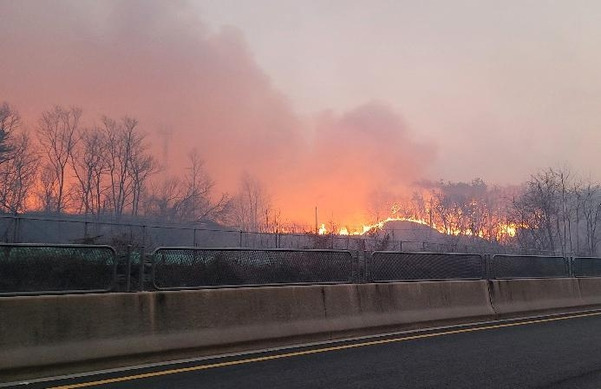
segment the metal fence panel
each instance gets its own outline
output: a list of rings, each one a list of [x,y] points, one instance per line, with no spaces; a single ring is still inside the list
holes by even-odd
[[[13,244],[0,244],[0,295],[36,294],[49,293],[67,293],[89,291],[109,291],[115,287],[117,262],[115,251],[109,246],[59,245]]]
[[[230,231],[201,229],[197,229],[195,233],[193,246],[198,247],[213,247],[217,248],[226,247],[241,247],[241,231]],[[175,246],[189,246],[185,244],[179,244]],[[165,244],[160,246],[166,246]]]
[[[245,249],[177,248],[159,248],[153,254],[153,282],[156,289],[197,288],[228,286],[310,283],[347,283],[353,281],[353,257],[349,251],[316,250],[307,250],[303,251],[282,249]]]
[[[575,277],[601,277],[601,258],[589,257],[576,257],[573,261],[573,273]]]
[[[12,217],[4,217],[0,216],[0,241],[5,242],[9,242],[14,243],[18,237],[14,236],[18,230],[17,225],[19,219]]]
[[[431,280],[460,279],[482,279],[485,275],[485,262],[482,256],[477,254],[451,254],[429,253],[387,252],[379,251],[372,254],[370,264],[368,269],[369,279],[375,281]]]
[[[277,248],[279,241],[277,234],[251,233],[253,232],[240,232],[240,243],[239,247],[244,247],[257,249],[270,248]],[[220,247],[226,247],[225,245]]]
[[[316,234],[279,234],[278,241],[278,248],[284,248],[303,249],[316,248],[314,236],[315,238]]]
[[[569,262],[566,258],[559,256],[545,256],[523,255],[493,255],[491,262],[491,278],[500,279],[523,278],[539,278],[570,277]]]

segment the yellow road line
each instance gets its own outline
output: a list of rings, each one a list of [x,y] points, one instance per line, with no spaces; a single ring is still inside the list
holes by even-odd
[[[447,331],[409,336],[397,338],[390,338],[350,344],[293,352],[224,362],[160,371],[127,376],[62,386],[52,387],[48,389],[74,389],[143,379],[161,376],[232,366],[287,358],[357,348],[391,343],[430,338],[441,336],[504,328],[550,322],[601,315],[601,311],[592,313],[533,320],[471,328],[467,328]]]

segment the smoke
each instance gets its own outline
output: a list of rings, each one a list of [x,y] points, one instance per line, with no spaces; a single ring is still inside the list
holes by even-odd
[[[310,199],[323,210],[321,218],[323,223],[333,221],[340,225],[357,225],[368,220],[367,209],[376,193],[384,191],[397,195],[407,195],[414,183],[425,174],[435,155],[434,145],[417,143],[411,137],[401,118],[393,109],[382,103],[371,102],[341,115],[330,113],[321,113],[315,120],[315,131],[312,144],[311,161],[306,164],[307,168],[301,182],[307,190],[298,192],[303,193],[305,201]],[[307,203],[303,209],[311,209]]]
[[[434,145],[415,143],[398,114],[384,103],[370,103],[343,114],[324,112],[309,118],[296,114],[290,101],[272,85],[269,78],[257,64],[241,32],[231,26],[212,33],[194,14],[185,1],[119,0],[99,2],[56,0],[42,3],[31,1],[10,1],[0,3],[0,98],[18,107],[31,127],[42,111],[54,104],[82,106],[90,125],[102,114],[119,117],[127,114],[136,118],[150,135],[156,154],[169,174],[181,173],[187,153],[195,147],[206,162],[206,167],[221,191],[235,191],[242,172],[249,172],[266,184],[285,220],[312,223],[314,205],[319,205],[324,220],[331,218],[342,223],[357,222],[369,196],[375,190],[401,191],[426,172],[434,153]]]

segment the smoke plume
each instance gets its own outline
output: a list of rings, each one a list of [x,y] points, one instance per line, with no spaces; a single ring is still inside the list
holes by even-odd
[[[395,110],[384,103],[371,102],[345,113],[323,112],[311,117],[302,117],[294,112],[293,104],[271,84],[270,79],[257,64],[241,32],[231,26],[216,32],[209,31],[184,1],[134,0],[115,0],[99,2],[56,0],[41,3],[33,1],[5,1],[0,4],[0,100],[6,100],[18,108],[32,129],[39,114],[54,104],[82,106],[89,126],[103,114],[115,117],[129,115],[138,119],[151,138],[156,156],[163,163],[165,174],[176,174],[183,169],[186,154],[195,147],[206,162],[206,167],[221,191],[235,192],[241,173],[248,172],[265,183],[284,219],[309,224],[313,222],[313,208],[319,206],[322,223],[332,218],[340,224],[361,222],[368,197],[376,190],[402,192],[425,173],[435,154],[434,144],[416,142]]]

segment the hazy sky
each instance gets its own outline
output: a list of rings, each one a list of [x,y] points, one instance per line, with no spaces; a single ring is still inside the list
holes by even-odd
[[[289,96],[298,112],[313,112],[325,109],[346,110],[372,99],[387,102],[399,112],[415,134],[435,140],[439,145],[439,156],[432,174],[437,178],[464,180],[480,176],[490,181],[519,182],[534,170],[552,165],[564,165],[599,178],[596,156],[601,137],[601,1],[510,0],[506,1],[468,0],[412,1],[394,0],[264,1],[213,0],[196,2],[196,7],[212,29],[224,24],[236,26],[242,31],[258,62],[279,89]]]
[[[319,204],[326,214],[357,221],[374,191],[399,193],[418,179],[469,181],[477,176],[492,184],[520,183],[542,167],[565,166],[601,181],[601,170],[597,168],[601,128],[601,1],[591,1],[381,0],[361,1],[223,0],[171,1],[149,0],[0,0],[0,99],[11,102],[23,113],[29,126],[34,128],[37,115],[54,104],[81,105],[91,124],[102,114],[118,117],[127,114],[137,117],[152,137],[159,156],[177,172],[190,148],[198,148],[220,189],[233,192],[242,172],[247,171],[267,184],[287,217],[310,219],[314,205]]]

